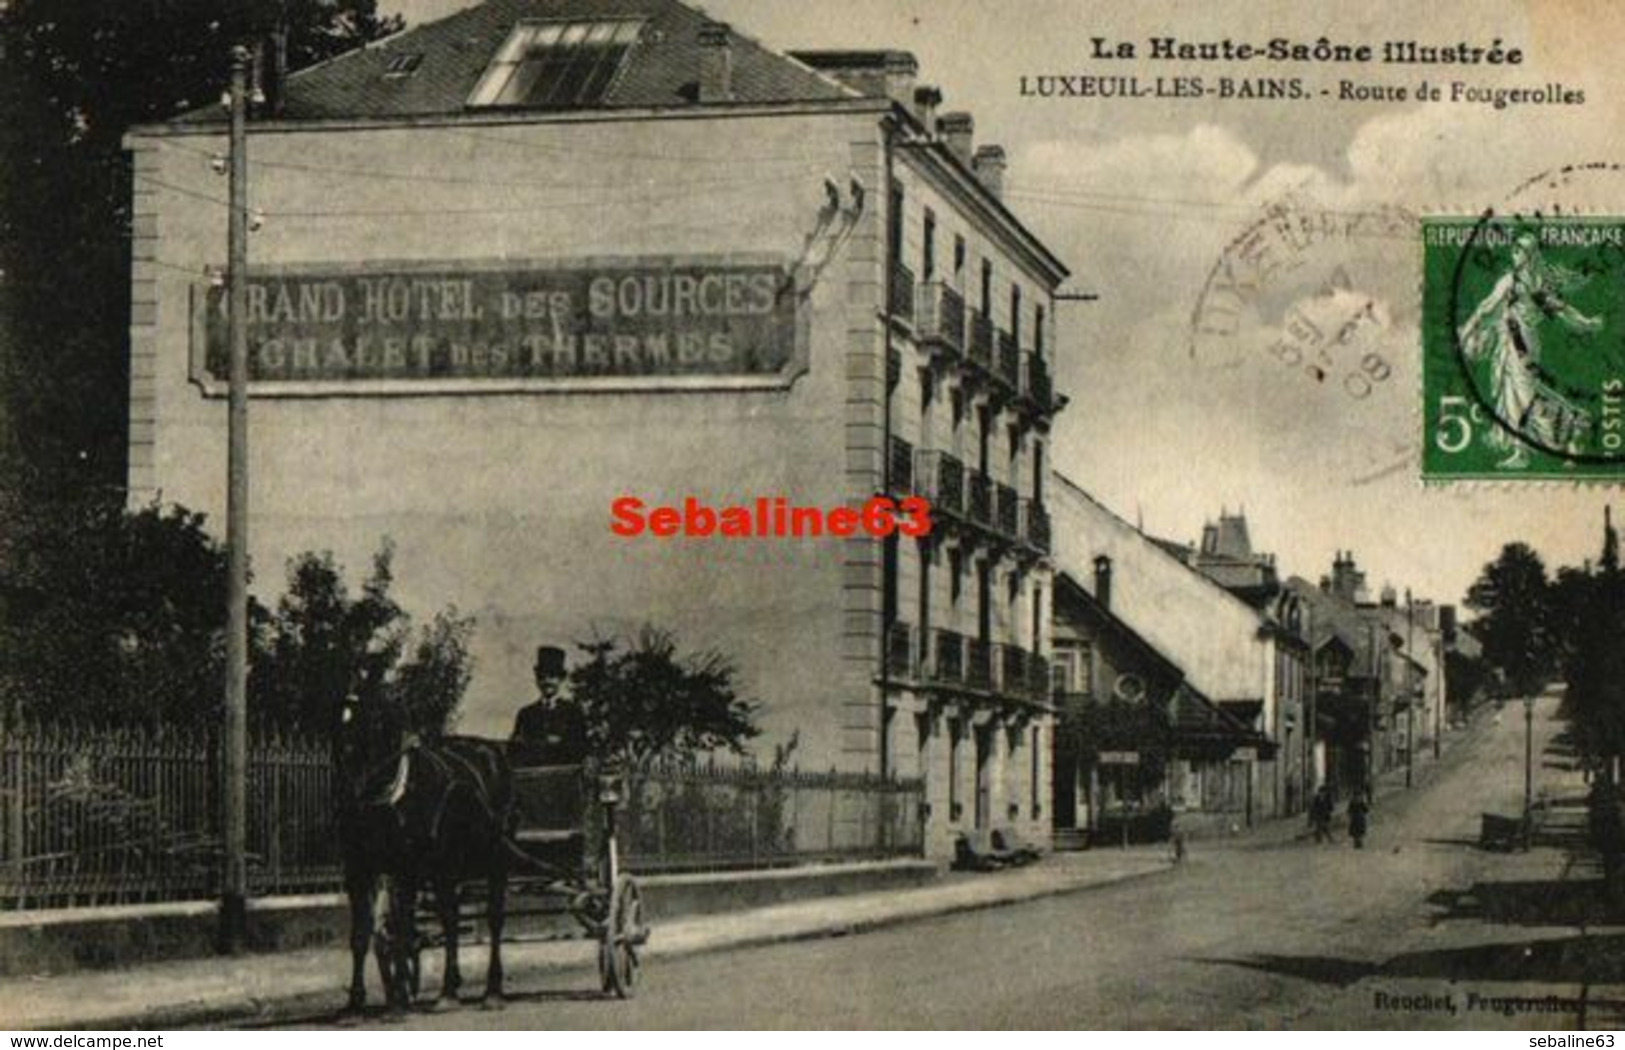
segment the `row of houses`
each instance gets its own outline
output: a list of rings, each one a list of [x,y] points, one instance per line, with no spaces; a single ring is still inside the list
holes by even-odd
[[[1444,700],[1437,655],[1451,628],[1443,608],[1367,603],[1340,558],[1333,587],[1279,581],[1230,516],[1188,548],[1143,535],[1056,471],[1049,450],[1068,403],[1053,378],[1090,344],[1057,336],[1055,301],[1070,272],[1004,200],[1005,152],[920,76],[913,54],[892,49],[782,53],[678,0],[488,0],[272,83],[249,131],[250,555],[261,580],[303,549],[362,565],[383,535],[394,542],[396,592],[409,608],[457,606],[478,619],[464,729],[500,735],[529,696],[533,647],[656,623],[677,628],[685,645],[729,652],[762,708],[763,745],[795,739],[805,766],[919,783],[923,848],[943,856],[962,832],[1006,825],[1032,841],[1076,841],[1111,814],[1164,806],[1232,824],[1298,811],[1319,782],[1351,783],[1436,740]],[[128,134],[134,172],[129,487],[131,502],[175,501],[224,520],[227,422],[225,116],[212,106]],[[626,539],[610,529],[615,501],[733,506],[781,496],[810,507],[860,507],[877,495],[927,497],[937,526],[925,537],[856,535],[807,540]],[[855,817],[830,835],[865,835]]]
[[[1339,797],[1368,786],[1373,778],[1438,754],[1450,716],[1445,654],[1472,641],[1456,631],[1453,607],[1399,595],[1391,586],[1371,595],[1352,552],[1338,552],[1329,573],[1313,583],[1299,577],[1280,578],[1273,556],[1254,550],[1245,513],[1222,513],[1193,545],[1152,536],[1112,512],[1079,485],[1057,475],[1055,505],[1057,569],[1053,664],[1058,721],[1055,778],[1057,843],[1086,842],[1104,827],[1160,810],[1193,830],[1210,827],[1234,830],[1262,819],[1300,814],[1323,784]]]

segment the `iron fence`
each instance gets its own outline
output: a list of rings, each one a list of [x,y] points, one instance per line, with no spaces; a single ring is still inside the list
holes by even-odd
[[[219,810],[218,740],[212,733],[170,728],[153,730],[17,725],[0,727],[0,911],[210,899],[218,892],[222,855]],[[862,775],[694,763],[662,766],[635,780],[620,825],[620,837],[633,869],[652,872],[777,865],[805,861],[918,855],[923,847],[921,784]],[[325,743],[312,739],[265,735],[250,743],[248,771],[248,837],[250,890],[255,896],[334,891],[342,886],[341,857],[335,831],[331,756]]]
[[[668,872],[767,867],[819,861],[871,859],[920,855],[923,850],[922,782],[855,773],[817,772],[708,763],[668,764],[643,777],[634,777],[618,822],[619,836],[634,871]]]
[[[0,909],[26,909],[209,898],[218,886],[221,855],[216,740],[208,733],[169,727],[153,730],[26,725],[0,728]],[[326,747],[307,739],[265,736],[250,745],[248,779],[250,888],[257,894],[298,892],[334,886],[340,873],[330,823],[330,763]]]

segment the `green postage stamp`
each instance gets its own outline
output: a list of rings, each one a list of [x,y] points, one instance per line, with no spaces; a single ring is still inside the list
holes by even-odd
[[[1538,216],[1528,217],[1429,218],[1423,221],[1423,478],[1430,481],[1528,479],[1619,482],[1625,479],[1625,218]]]

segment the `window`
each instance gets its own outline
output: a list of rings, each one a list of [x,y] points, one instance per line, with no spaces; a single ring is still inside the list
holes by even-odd
[[[980,309],[983,317],[991,317],[991,311],[993,276],[993,268],[990,260],[984,259],[981,265]]]
[[[959,751],[962,734],[962,723],[957,719],[949,719],[948,724],[947,744],[948,750],[948,796],[950,812],[949,820],[958,820],[961,814],[959,763]]]
[[[1050,684],[1052,697],[1062,696],[1071,691],[1070,673],[1072,668],[1072,663],[1068,654],[1058,651],[1053,654],[1053,661],[1050,666]]]
[[[922,275],[922,281],[928,281],[932,279],[935,273],[936,255],[936,218],[933,211],[926,209],[924,215]]]
[[[1038,653],[1042,651],[1042,641],[1043,607],[1044,591],[1041,585],[1035,583],[1033,592],[1032,615],[1032,625],[1031,643],[1033,652]]]
[[[918,540],[918,559],[920,567],[918,593],[918,625],[922,649],[929,635],[931,624],[931,596],[932,576],[931,571],[933,554],[929,536]]]
[[[1034,725],[1031,729],[1030,768],[1030,812],[1032,817],[1036,819],[1042,814],[1040,794],[1040,754],[1041,732],[1040,727]]]
[[[1020,342],[1022,302],[1022,294],[1019,286],[1012,285],[1010,303],[1010,333],[1014,342],[1019,346]]]
[[[1042,442],[1035,440],[1033,446],[1033,494],[1032,498],[1035,503],[1042,503],[1044,492],[1044,446]]]
[[[952,605],[957,608],[962,592],[963,557],[960,550],[956,548],[950,551],[949,565],[950,583],[950,596]]]
[[[954,239],[954,278],[956,284],[962,286],[964,271],[967,260],[967,249],[964,237],[956,235]]]
[[[390,57],[385,68],[384,77],[391,79],[402,79],[410,76],[417,71],[423,60],[424,55],[420,52],[398,54]]]
[[[1037,355],[1042,358],[1045,347],[1045,328],[1046,316],[1044,306],[1040,304],[1036,307],[1034,327],[1034,348]]]
[[[542,108],[571,108],[598,105],[645,25],[641,19],[571,21],[524,22],[517,25],[481,79],[469,101],[469,106],[524,106]]]
[[[893,267],[902,263],[904,252],[905,210],[905,198],[903,185],[897,181],[893,181],[890,188],[888,243],[888,251]]]

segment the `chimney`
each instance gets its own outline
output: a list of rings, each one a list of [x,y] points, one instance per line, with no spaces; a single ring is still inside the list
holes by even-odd
[[[972,161],[973,170],[986,189],[996,198],[1002,198],[1004,176],[1007,165],[1006,154],[1001,146],[989,144],[977,148]]]
[[[1110,609],[1112,594],[1112,559],[1104,554],[1094,558],[1095,583],[1094,596],[1096,600],[1103,608]]]
[[[1456,609],[1454,605],[1442,605],[1439,609],[1439,629],[1444,641],[1448,644],[1453,644],[1456,639]]]
[[[937,126],[936,111],[943,98],[942,92],[936,87],[927,85],[917,88],[914,93],[914,114],[924,128],[928,136],[935,136]]]
[[[888,98],[913,112],[915,107],[915,79],[918,69],[917,59],[911,52],[896,50],[857,50],[853,51],[792,51],[791,57],[837,80],[864,96],[874,98]]]
[[[701,27],[699,34],[700,55],[698,101],[703,104],[732,101],[733,97],[732,82],[732,50],[730,37],[731,27],[724,23],[711,22]]]
[[[969,112],[951,112],[942,115],[938,121],[937,132],[953,154],[967,167],[972,164],[973,156],[974,117]]]
[[[912,109],[915,103],[915,81],[918,71],[918,61],[911,52],[903,51],[886,52],[885,69],[885,82],[886,94],[895,101],[900,103],[906,108]]]

